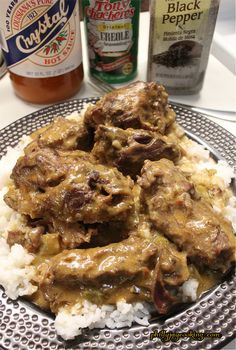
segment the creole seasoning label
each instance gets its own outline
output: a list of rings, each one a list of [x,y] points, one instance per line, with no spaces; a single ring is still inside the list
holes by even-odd
[[[138,31],[139,19],[140,1],[124,0],[115,1],[113,0],[84,0],[83,3],[87,36],[90,67],[91,73],[99,75],[103,79],[111,83],[127,81],[131,79],[135,76],[137,68]]]
[[[77,0],[16,0],[10,1],[2,0],[1,5],[0,22],[1,36],[0,36],[6,63],[10,71],[19,75],[32,78],[39,78],[57,76],[67,73],[75,69],[81,64],[82,58],[80,35],[79,9]]]
[[[199,80],[203,79],[203,77],[215,22],[210,19],[213,17],[212,6],[212,0],[158,0],[152,1],[151,16],[150,45],[149,56],[148,79],[160,82],[170,88],[187,88],[197,85]]]

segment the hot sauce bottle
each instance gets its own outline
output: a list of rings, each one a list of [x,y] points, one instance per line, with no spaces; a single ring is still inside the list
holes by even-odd
[[[134,79],[137,74],[138,37],[139,27],[140,0],[82,0],[84,17],[85,31],[87,39],[88,54],[89,58],[90,74],[97,76],[101,79],[109,83],[122,83]]]
[[[10,76],[16,95],[29,102],[34,103],[45,104],[63,100],[72,96],[79,90],[83,77],[82,55],[80,31],[79,10],[78,0],[1,0],[0,25],[0,36],[3,52]]]

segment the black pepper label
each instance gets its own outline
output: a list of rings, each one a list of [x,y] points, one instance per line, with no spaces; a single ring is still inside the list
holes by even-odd
[[[176,87],[183,88],[194,85],[198,78],[200,73],[204,66],[202,59],[205,45],[210,41],[206,35],[209,22],[209,10],[211,6],[212,0],[182,0],[178,1],[172,0],[158,0],[152,2],[151,35],[150,39],[148,73],[148,80],[158,81],[168,87]]]

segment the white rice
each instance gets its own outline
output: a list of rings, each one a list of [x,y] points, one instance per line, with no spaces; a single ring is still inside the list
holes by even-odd
[[[3,187],[8,185],[10,179],[10,175],[15,164],[17,159],[21,156],[25,147],[31,140],[32,139],[28,136],[23,136],[17,146],[13,148],[8,146],[6,155],[1,158],[0,163],[0,170],[1,174],[0,179],[0,191]]]
[[[35,275],[35,268],[30,265],[34,258],[34,256],[30,254],[20,245],[16,244],[10,248],[6,242],[5,238],[0,238],[0,283],[4,288],[7,295],[12,299],[16,299],[18,296],[29,295],[33,294],[37,289],[37,287],[32,285],[32,283],[30,282]]]
[[[66,116],[66,119],[71,120],[75,120],[76,121],[81,118],[81,114],[80,114],[76,111],[72,112],[70,115]]]
[[[20,245],[16,244],[10,248],[6,241],[7,235],[7,231],[12,228],[16,228],[22,225],[21,216],[16,212],[7,206],[3,199],[4,195],[7,193],[10,182],[10,175],[17,159],[23,154],[23,149],[32,139],[28,136],[23,136],[16,148],[8,147],[6,155],[0,160],[0,283],[4,288],[7,295],[12,299],[16,299],[18,296],[29,295],[33,294],[37,289],[37,287],[32,285],[31,281],[35,275],[35,268],[31,264],[34,258],[35,257]]]
[[[207,160],[201,162],[196,166],[199,171],[205,169],[211,170],[215,170],[216,172],[216,176],[223,180],[225,188],[229,186],[232,180],[235,176],[233,169],[231,168],[225,160],[219,160],[217,163]]]
[[[10,248],[6,241],[8,228],[18,229],[23,223],[20,215],[7,206],[3,200],[3,196],[7,193],[10,182],[10,174],[19,156],[21,156],[24,148],[31,140],[29,136],[24,136],[18,145],[14,148],[9,147],[6,154],[0,161],[0,283],[4,288],[6,293],[10,298],[15,299],[19,296],[30,295],[37,289],[31,282],[34,278],[36,273],[35,268],[31,265],[34,255],[30,254],[21,246],[16,244]],[[134,321],[141,325],[147,326],[150,315],[149,308],[147,303],[136,303],[130,304],[120,300],[115,306],[108,305],[104,305],[100,307],[85,300],[82,304],[76,304],[70,309],[65,307],[60,309],[55,321],[55,326],[57,333],[65,339],[71,339],[80,334],[82,329],[86,327],[91,328],[100,328],[107,327],[112,329],[128,326],[129,328]],[[192,141],[188,146],[188,156],[189,164],[194,165],[194,171],[200,174],[207,169],[211,169],[215,170],[214,178],[218,186],[226,189],[230,183],[234,175],[232,169],[223,161],[219,161],[217,164],[209,158],[209,151],[203,147]],[[198,280],[191,278],[184,283],[180,289],[184,301],[195,301],[197,297]],[[236,197],[231,197],[224,209],[224,213],[225,217],[232,221],[236,231]],[[81,114],[75,112],[66,118],[74,120],[81,118]],[[84,112],[88,105],[86,105],[83,111]]]
[[[195,301],[197,298],[197,291],[199,283],[196,279],[192,278],[190,278],[190,279],[183,283],[183,284],[180,288],[180,292],[182,292],[183,301],[186,302]]]
[[[207,181],[206,176],[210,176],[210,182],[217,188],[223,192],[227,192],[232,181],[236,176],[233,169],[228,164],[225,160],[220,160],[217,162],[210,158],[210,152],[203,146],[189,139],[185,140],[181,144],[182,148],[186,151],[187,156],[182,159],[180,163],[180,168],[184,171],[190,172],[195,175],[193,175],[193,181],[200,179],[205,182]],[[217,201],[217,198],[212,198],[212,202],[213,208],[216,212],[220,212],[231,222],[235,232],[236,232],[236,201],[234,196],[229,191],[229,197],[223,207],[219,201]]]
[[[18,158],[23,155],[23,151],[26,146],[30,143],[31,139],[29,136],[23,136],[20,140],[19,144],[15,147],[8,147],[6,155],[0,159],[0,236],[6,236],[6,233],[11,225],[14,223],[19,223],[21,216],[16,212],[7,206],[3,199],[4,195],[8,192],[8,187],[11,181],[10,177],[12,170],[15,165]]]
[[[150,325],[148,321],[150,314],[146,303],[136,303],[130,304],[123,301],[117,302],[116,306],[110,305],[104,305],[100,307],[85,300],[82,304],[77,304],[70,309],[66,308],[61,308],[55,320],[55,326],[57,333],[65,339],[71,339],[80,334],[82,329],[87,327],[91,329],[96,328],[102,328],[107,327],[111,329],[126,327],[126,326],[130,327],[134,321],[141,325],[145,326]]]
[[[232,180],[235,176],[233,168],[231,168],[225,160],[220,160],[217,162],[210,158],[210,154],[209,150],[205,149],[205,147],[189,139],[181,145],[185,150],[187,154],[187,159],[191,162],[191,166],[193,167],[195,172],[199,172],[206,169],[209,170],[215,170],[215,176],[219,178],[223,183],[224,185],[222,189],[226,189],[230,184]]]
[[[224,212],[225,217],[232,223],[234,230],[235,233],[236,231],[236,197],[234,196],[232,196],[229,200],[228,205],[225,207]]]
[[[91,103],[84,103],[81,111],[80,112],[80,113],[76,111],[75,111],[70,114],[66,116],[66,119],[78,121],[79,119],[83,118],[86,111],[87,111],[88,107],[94,105]]]
[[[189,157],[193,160],[200,162],[209,161],[210,154],[209,150],[205,149],[204,146],[201,145],[197,143],[190,140],[190,146],[187,151],[189,155]]]
[[[8,189],[7,187],[3,187],[1,191],[0,189],[0,227],[0,236],[3,235],[7,231],[9,223],[13,214],[14,214],[14,211],[6,205],[3,199],[4,195],[7,193]]]

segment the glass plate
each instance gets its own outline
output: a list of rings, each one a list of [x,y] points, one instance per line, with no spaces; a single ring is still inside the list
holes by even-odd
[[[62,350],[67,349],[80,349],[84,350],[99,349],[115,349],[119,350],[134,349],[148,350],[153,349],[171,349],[175,350],[184,349],[219,349],[232,340],[236,333],[235,315],[236,305],[235,291],[234,287],[236,278],[232,269],[225,277],[221,284],[206,293],[195,303],[189,304],[174,314],[164,317],[153,319],[148,327],[134,325],[130,328],[114,330],[107,329],[97,330],[86,330],[83,335],[72,341],[65,341],[56,335],[52,315],[44,312],[32,304],[20,298],[15,301],[10,300],[0,288],[0,348],[9,350],[14,349],[25,350],[33,349],[37,350],[54,349]],[[232,166],[236,167],[236,141],[234,136],[202,115],[185,108],[172,104],[177,114],[177,120],[191,138],[208,148],[215,159],[224,159]],[[64,116],[82,109],[85,103],[95,103],[97,98],[86,98],[66,102],[43,109],[20,119],[0,131],[0,157],[5,154],[7,146],[15,146],[22,135],[28,134],[50,122],[56,116]],[[150,333],[156,331],[176,332],[180,333],[190,331],[195,332],[222,333],[221,338],[206,337],[201,341],[191,338],[181,338],[176,342],[163,343],[160,339],[150,340]]]

